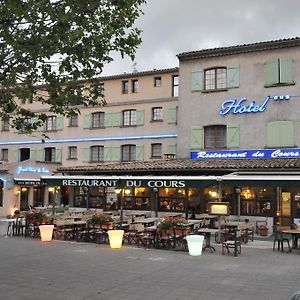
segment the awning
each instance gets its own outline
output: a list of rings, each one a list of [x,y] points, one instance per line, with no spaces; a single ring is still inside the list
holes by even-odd
[[[52,186],[71,186],[76,187],[80,186],[85,187],[101,187],[130,188],[139,187],[162,188],[183,188],[188,187],[201,188],[212,185],[216,184],[220,177],[212,176],[87,176],[71,176],[67,175],[65,176],[42,176],[41,179],[42,184],[46,184]]]

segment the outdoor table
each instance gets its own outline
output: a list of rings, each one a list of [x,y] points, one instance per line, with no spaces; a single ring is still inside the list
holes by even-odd
[[[154,223],[160,218],[154,217],[150,217],[152,218],[147,218],[136,220],[132,223],[140,223],[145,225],[146,227],[154,225]]]
[[[188,221],[189,226],[193,228],[194,230],[194,228],[198,228],[201,227],[202,221],[203,220],[197,220],[191,219],[193,220],[188,219],[187,221]]]
[[[297,249],[298,247],[298,239],[300,236],[300,229],[298,228],[294,229],[290,229],[286,228],[288,229],[281,229],[280,231],[285,234],[290,234],[292,237],[292,247],[293,249]]]
[[[216,250],[213,246],[212,247],[210,242],[211,236],[211,234],[214,234],[218,232],[218,229],[206,228],[200,228],[196,231],[199,233],[204,233],[205,237],[205,246],[203,248],[204,252],[206,248],[207,249],[210,249],[211,253]]]

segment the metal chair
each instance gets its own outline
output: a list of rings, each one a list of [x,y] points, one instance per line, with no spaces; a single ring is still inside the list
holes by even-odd
[[[292,250],[291,246],[290,245],[290,239],[283,234],[283,233],[279,231],[277,226],[273,226],[273,234],[274,238],[273,243],[273,251],[275,250],[275,246],[277,242],[277,250],[283,252],[284,245],[283,245],[285,241],[287,243],[288,249],[287,253],[291,252]]]

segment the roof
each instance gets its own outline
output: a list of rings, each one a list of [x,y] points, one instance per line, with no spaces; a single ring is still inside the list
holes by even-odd
[[[202,49],[204,50],[185,52],[177,55],[178,59],[181,61],[193,59],[206,58],[219,56],[232,55],[236,54],[253,52],[270,50],[286,48],[300,46],[300,37],[295,37],[293,38],[283,39],[267,41],[248,44],[245,44],[233,46],[223,47],[208,49]]]
[[[61,173],[72,174],[113,174],[118,175],[122,174],[131,175],[142,175],[156,174],[165,175],[176,174],[181,175],[194,174],[215,174],[215,175],[241,171],[300,171],[300,159],[293,158],[291,159],[247,159],[225,160],[195,160],[185,159],[167,160],[165,159],[149,161],[144,161],[126,162],[111,164],[113,163],[104,163],[100,165],[82,166],[63,168],[58,168],[57,171]]]

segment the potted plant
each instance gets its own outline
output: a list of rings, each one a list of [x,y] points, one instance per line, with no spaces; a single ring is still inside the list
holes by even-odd
[[[173,230],[174,220],[169,218],[163,218],[158,222],[157,227],[159,231],[163,236],[168,235],[173,235]]]
[[[88,219],[88,223],[93,225],[94,226],[100,225],[101,227],[105,227],[107,229],[112,229],[113,227],[113,220],[110,216],[102,214],[94,214]]]
[[[189,229],[189,224],[187,220],[183,219],[176,219],[174,222],[174,227],[176,236],[177,235],[187,235],[189,231],[190,227]]]
[[[37,210],[33,210],[29,211],[25,214],[26,222],[29,223],[37,225],[41,225],[49,223],[48,222],[48,217],[45,212]]]

